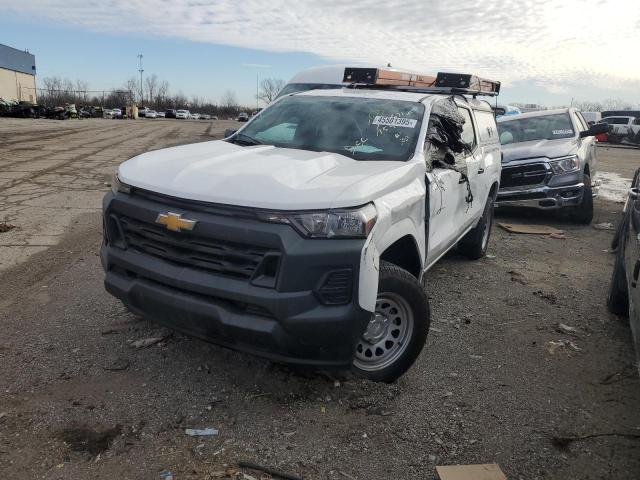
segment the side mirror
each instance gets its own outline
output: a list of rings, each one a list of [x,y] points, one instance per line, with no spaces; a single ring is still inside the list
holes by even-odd
[[[233,135],[238,131],[237,129],[229,128],[225,130],[224,134],[224,138],[228,138]]]
[[[593,136],[600,134],[607,133],[609,129],[609,125],[605,123],[596,123],[588,129],[579,133],[581,138]]]
[[[634,201],[639,199],[640,197],[640,189],[636,188],[630,188],[628,191],[628,196],[630,200]]]

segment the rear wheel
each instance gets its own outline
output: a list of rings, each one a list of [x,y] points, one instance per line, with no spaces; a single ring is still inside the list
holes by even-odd
[[[408,370],[415,361],[425,344],[429,328],[430,314],[427,295],[418,280],[405,270],[391,263],[381,262],[376,310],[356,346],[353,368],[356,373],[373,381],[384,382],[393,382]]]
[[[590,224],[593,218],[593,194],[590,176],[585,174],[584,177],[584,190],[582,200],[580,204],[573,209],[572,216],[573,220],[579,223],[587,225]]]
[[[467,233],[460,241],[458,247],[459,251],[464,255],[473,260],[481,258],[485,256],[487,251],[493,221],[494,207],[494,197],[490,195],[486,203],[483,214],[476,227]]]

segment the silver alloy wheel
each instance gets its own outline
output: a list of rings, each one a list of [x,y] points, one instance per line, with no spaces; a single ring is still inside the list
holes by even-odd
[[[396,293],[385,292],[377,294],[376,309],[365,331],[356,346],[354,365],[358,368],[365,371],[377,371],[385,368],[392,364],[403,354],[407,347],[412,334],[414,321],[412,309],[406,299]]]

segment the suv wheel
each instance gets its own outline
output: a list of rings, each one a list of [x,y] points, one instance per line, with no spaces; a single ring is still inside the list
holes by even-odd
[[[485,256],[487,251],[493,221],[494,211],[494,197],[490,195],[486,203],[483,214],[476,227],[467,233],[460,241],[458,247],[459,251],[464,255],[473,260],[481,258]]]
[[[587,225],[590,224],[593,218],[593,196],[590,176],[585,174],[584,177],[584,190],[582,200],[579,206],[575,206],[571,217],[578,223]]]
[[[410,368],[422,350],[426,342],[430,321],[430,313],[427,295],[418,280],[405,270],[391,263],[381,262],[376,310],[356,346],[353,369],[359,375],[378,382],[393,382]]]

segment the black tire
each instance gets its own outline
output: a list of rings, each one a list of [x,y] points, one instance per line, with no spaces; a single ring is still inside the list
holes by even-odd
[[[473,260],[479,259],[485,256],[487,251],[493,222],[494,212],[494,198],[490,195],[486,202],[483,214],[477,225],[462,238],[458,245],[459,252]]]
[[[620,245],[613,268],[607,299],[607,307],[610,312],[619,316],[627,316],[629,308],[628,289],[626,281],[626,275],[624,267],[623,247]]]
[[[585,174],[584,177],[584,190],[582,200],[579,206],[573,207],[574,209],[571,216],[574,221],[581,224],[587,225],[592,222],[594,209],[593,204],[593,194],[590,176]]]
[[[415,277],[405,270],[393,264],[382,261],[380,265],[378,293],[378,299],[376,303],[376,313],[357,344],[352,370],[357,375],[378,382],[393,382],[406,372],[413,364],[425,345],[430,325],[430,312],[428,298],[424,289]]]

